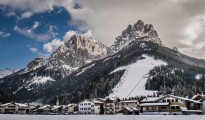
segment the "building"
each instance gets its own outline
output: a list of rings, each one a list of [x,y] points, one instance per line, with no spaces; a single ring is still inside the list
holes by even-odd
[[[49,105],[45,105],[43,106],[39,108],[38,107],[37,113],[40,114],[49,114],[51,111],[52,107]]]
[[[94,104],[94,114],[99,114],[100,112],[100,106],[105,104],[104,103],[104,102],[96,100],[92,100],[92,101]]]
[[[182,97],[171,95],[165,95],[165,96],[149,98],[144,98],[146,99],[142,100],[140,105],[141,109],[141,114],[171,114],[175,115],[188,114],[202,114],[202,110],[201,109],[202,103],[198,101]]]
[[[119,98],[107,98],[104,102],[104,110],[105,114],[114,114],[121,110],[122,107],[121,106],[120,100],[121,101]]]
[[[131,107],[124,107],[123,109],[118,112],[121,113],[124,115],[139,115],[139,109],[135,107],[129,108]]]
[[[134,107],[138,108],[139,106],[139,101],[137,100],[128,100],[124,101],[121,101],[122,106],[121,104],[122,108],[122,109],[126,107],[133,108]]]
[[[79,103],[79,107],[78,110],[80,114],[95,114],[94,109],[95,111],[94,103],[91,101],[87,99],[84,100]]]
[[[78,105],[76,104],[68,104],[67,107],[67,112],[71,114],[72,113],[74,113],[78,111]]]
[[[62,110],[63,106],[58,105],[54,105],[53,107],[52,105],[51,112],[54,113],[62,113]]]
[[[0,111],[1,113],[5,113],[18,114],[24,114],[29,113],[29,106],[25,104],[18,103],[14,103],[12,102],[10,103],[2,104],[0,107],[1,110]]]

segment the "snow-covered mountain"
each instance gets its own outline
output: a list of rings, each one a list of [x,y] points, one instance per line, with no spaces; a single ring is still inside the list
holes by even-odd
[[[95,60],[100,59],[105,57],[107,53],[107,47],[103,44],[102,43],[91,38],[88,38],[81,36],[74,35],[55,51],[47,58],[36,58],[28,63],[27,67],[17,72],[10,77],[0,80],[4,83],[1,84],[8,84],[12,86],[8,91],[13,91],[14,94],[16,94],[22,90],[26,89],[26,90],[30,91],[32,90],[37,92],[39,90],[44,88],[42,87],[53,83],[64,78],[65,77],[69,75],[74,71],[83,66]]]
[[[128,25],[127,29],[124,30],[121,35],[117,37],[115,43],[111,46],[109,47],[108,51],[108,55],[111,55],[117,52],[125,47],[130,43],[134,41],[151,41],[160,45],[162,45],[162,43],[158,35],[158,34],[154,28],[152,24],[143,24],[145,23],[141,20],[139,20],[133,25]]]
[[[15,71],[16,73],[16,70],[12,70],[8,68],[4,69],[6,70],[0,70],[0,78],[2,78],[9,75],[14,73]]]
[[[200,93],[205,90],[204,86],[205,82],[205,61],[184,55],[174,49],[171,49],[163,45],[153,25],[149,24],[144,24],[140,19],[136,24],[127,26],[129,27],[122,32],[122,35],[118,36],[114,44],[108,48],[101,43],[95,40],[78,36],[74,36],[58,49],[48,58],[37,58],[33,61],[30,62],[26,68],[5,78],[1,79],[0,90],[16,94],[16,100],[29,101],[41,100],[46,103],[55,101],[57,95],[59,97],[61,103],[66,104],[69,102],[77,102],[83,99],[98,97],[105,97],[107,96],[124,98],[129,97],[135,97],[138,95],[144,95],[153,94],[153,92],[158,91],[167,93],[174,92],[175,95],[190,96],[197,93]]]
[[[47,69],[45,70],[62,70],[63,74],[61,75],[64,76],[68,75],[73,72],[73,71],[86,64],[93,61],[94,60],[100,59],[105,57],[107,53],[107,47],[103,44],[102,43],[91,38],[88,38],[81,36],[74,35],[61,46],[54,52],[53,52],[49,58],[36,58],[30,62],[29,63],[25,69],[18,74],[23,74],[39,68],[44,67]]]

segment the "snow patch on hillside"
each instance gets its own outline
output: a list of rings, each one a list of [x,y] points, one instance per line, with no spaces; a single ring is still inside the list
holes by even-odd
[[[195,77],[196,80],[198,80],[202,78],[202,74],[197,74]]]
[[[76,74],[77,76],[83,73],[88,69],[96,65],[95,64],[95,63],[92,64],[87,66],[80,70],[81,71]]]
[[[166,65],[168,64],[163,61],[159,60],[156,60],[152,57],[145,55],[142,56],[146,58],[145,59],[139,60],[132,64],[126,66],[120,67],[116,69],[112,72],[110,73],[113,73],[120,70],[125,69],[125,71],[118,84],[113,88],[112,93],[108,96],[113,97],[126,98],[130,97],[134,97],[138,95],[153,95],[154,92],[157,92],[155,91],[151,91],[145,90],[145,85],[147,81],[149,71],[155,67],[155,66]]]
[[[9,75],[14,74],[12,73],[17,72],[15,70],[7,69],[3,70],[0,70],[0,78],[2,78]]]

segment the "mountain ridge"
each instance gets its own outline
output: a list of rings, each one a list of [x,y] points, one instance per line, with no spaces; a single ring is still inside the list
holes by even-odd
[[[66,104],[69,102],[78,102],[79,100],[97,97],[104,97],[109,96],[113,89],[121,80],[127,69],[122,69],[113,73],[114,70],[120,67],[130,65],[138,61],[147,60],[142,55],[152,56],[155,61],[160,60],[168,64],[165,66],[153,66],[148,73],[149,76],[144,80],[144,89],[149,90],[153,90],[169,92],[175,90],[177,95],[190,95],[204,90],[203,85],[205,82],[205,61],[184,55],[177,51],[169,48],[163,45],[153,25],[149,24],[144,24],[140,19],[136,24],[130,25],[123,31],[121,35],[116,38],[116,42],[109,48],[100,43],[94,44],[98,46],[96,50],[96,46],[94,48],[92,43],[96,43],[96,40],[85,45],[84,38],[75,36],[63,46],[59,47],[51,56],[51,64],[56,65],[56,68],[46,69],[46,66],[41,67],[24,74],[18,74],[18,72],[3,79],[1,79],[0,90],[3,90],[7,92],[11,92],[16,94],[16,100],[23,101],[32,101],[41,100],[45,103],[52,103],[59,95],[60,102]],[[67,63],[73,68],[77,68],[71,72],[67,70],[64,71],[57,69],[63,67],[62,61]],[[198,80],[192,80],[198,73],[203,76]],[[184,84],[184,88],[181,93],[177,84]],[[189,89],[190,87],[187,81],[194,84],[197,87]],[[45,84],[39,86],[31,83],[40,83],[46,81]],[[31,76],[35,77],[35,81],[29,81]],[[70,56],[63,58],[68,52]],[[55,56],[63,56],[60,60]],[[176,72],[176,75],[169,72],[171,71]],[[69,72],[62,76],[61,76],[63,72]],[[180,80],[176,82],[175,78],[180,78]],[[87,63],[85,61],[90,59],[92,60]],[[73,44],[75,42],[79,40],[81,42]],[[30,85],[34,89],[27,88]],[[71,47],[75,52],[70,51]],[[80,59],[84,61],[79,63]],[[160,86],[160,89],[159,89],[155,86]],[[136,73],[139,71],[137,68]],[[190,76],[190,79],[186,78]],[[57,62],[63,60],[59,63]],[[171,82],[167,80],[172,80]],[[99,55],[99,51],[101,51]]]

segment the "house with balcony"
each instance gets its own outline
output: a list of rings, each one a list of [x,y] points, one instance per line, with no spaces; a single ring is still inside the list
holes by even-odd
[[[201,102],[194,100],[182,97],[171,95],[166,95],[164,96],[156,97],[146,98],[141,101],[140,108],[140,114],[145,114],[168,115],[168,114],[173,115],[190,114],[202,114],[201,105],[202,107],[202,102]]]
[[[12,103],[8,103],[0,105],[1,113],[5,113],[16,114],[24,114],[29,113],[29,106],[26,104],[16,103],[10,102]]]
[[[104,102],[104,110],[105,114],[115,114],[121,110],[122,108],[120,101],[122,101],[118,98],[107,98]]]

